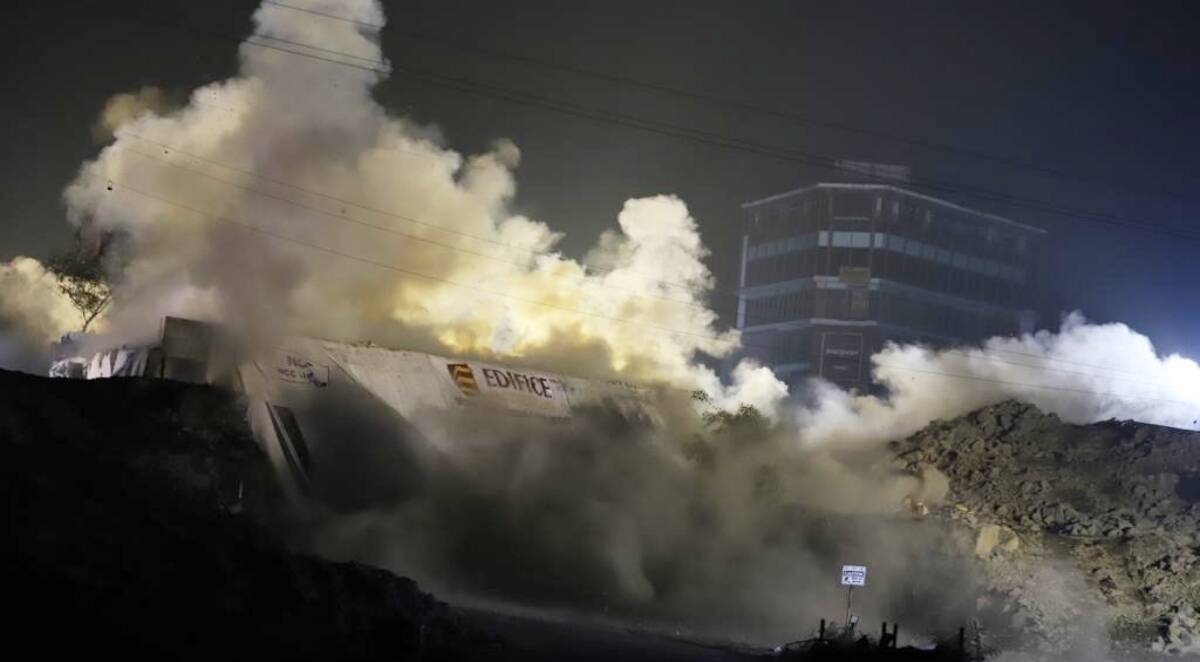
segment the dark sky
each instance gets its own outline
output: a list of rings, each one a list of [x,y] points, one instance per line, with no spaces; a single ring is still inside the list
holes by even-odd
[[[806,165],[796,154],[911,164],[917,176],[950,188],[939,195],[1051,231],[1047,285],[1053,295],[1042,323],[1055,324],[1058,309],[1080,308],[1096,319],[1124,321],[1149,334],[1162,349],[1200,356],[1200,226],[1200,121],[1200,42],[1194,37],[1200,6],[1193,2],[834,2],[694,0],[686,3],[558,0],[504,3],[458,0],[388,1],[384,51],[398,69],[376,94],[390,110],[441,126],[451,146],[468,151],[483,149],[496,137],[511,137],[521,148],[519,210],[568,233],[565,250],[577,255],[614,221],[625,198],[658,193],[681,195],[699,220],[721,288],[734,287],[739,203],[818,181],[836,180],[838,174]],[[41,257],[68,244],[59,193],[83,160],[97,152],[91,127],[107,96],[151,84],[179,93],[236,71],[235,36],[247,34],[253,1],[116,0],[90,3],[37,0],[8,9],[4,29],[5,97],[0,109],[0,259],[23,253]],[[568,103],[591,114],[616,114],[787,151],[794,158],[780,158],[554,111],[480,93],[481,85]],[[786,119],[648,90],[644,87],[562,71],[566,66],[795,115]],[[1158,234],[1079,219],[1080,212],[1165,231]],[[471,80],[468,92],[445,84],[448,78]],[[723,289],[715,303],[729,311],[733,295]]]

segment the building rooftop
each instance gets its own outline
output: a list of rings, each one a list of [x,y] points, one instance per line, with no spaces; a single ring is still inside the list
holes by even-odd
[[[1025,231],[1045,235],[1046,230],[1021,223],[1003,217],[973,209],[944,200],[889,184],[831,183],[818,183],[742,204],[742,208],[750,208],[784,199],[819,189],[861,190],[876,191],[888,191],[936,205],[943,208],[958,211],[979,218],[1008,225]]]

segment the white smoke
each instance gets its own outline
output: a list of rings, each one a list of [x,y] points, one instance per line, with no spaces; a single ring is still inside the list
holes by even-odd
[[[875,379],[889,391],[886,397],[856,396],[819,382],[813,385],[815,405],[798,411],[797,418],[807,440],[814,443],[833,443],[841,440],[880,441],[904,436],[937,419],[948,419],[1008,398],[1029,402],[1070,422],[1083,423],[1117,418],[1194,429],[1200,416],[1200,366],[1194,360],[1178,355],[1159,356],[1149,338],[1120,323],[1092,324],[1076,313],[1066,316],[1058,332],[1042,331],[1017,338],[995,337],[976,347],[936,350],[916,345],[890,345],[872,357]]]
[[[374,26],[384,22],[375,0],[314,1],[298,5],[358,21],[331,20],[268,3],[255,11],[255,32],[241,48],[241,75],[197,89],[185,107],[167,113],[132,96],[118,97],[104,114],[116,137],[65,192],[71,221],[93,232],[120,235],[128,258],[108,321],[117,335],[142,336],[166,313],[218,319],[242,331],[251,340],[283,330],[330,338],[361,340],[545,365],[586,375],[608,375],[706,390],[723,405],[744,402],[696,360],[699,355],[724,356],[737,347],[737,332],[715,330],[716,315],[706,303],[714,281],[703,261],[708,252],[684,203],[671,195],[629,200],[584,260],[568,259],[554,250],[562,235],[512,210],[520,152],[511,142],[499,140],[490,152],[466,157],[442,145],[436,131],[393,116],[373,100],[371,91],[388,73]],[[738,378],[752,381],[755,399],[782,392],[782,386],[765,372],[745,368]],[[278,45],[348,62],[351,68],[259,45]]]
[[[148,86],[135,92],[114,94],[106,103],[93,128],[93,136],[99,142],[105,142],[111,139],[115,130],[119,127],[136,119],[140,116],[149,112],[163,113],[168,108],[167,95],[159,88]]]

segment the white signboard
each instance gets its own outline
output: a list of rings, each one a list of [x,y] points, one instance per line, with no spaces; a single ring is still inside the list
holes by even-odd
[[[565,386],[557,376],[542,373],[504,368],[487,364],[448,359],[431,355],[430,359],[444,379],[448,380],[458,395],[460,402],[473,402],[485,406],[490,406],[516,413],[534,414],[554,418],[569,418],[571,413]]]
[[[843,565],[841,572],[841,585],[846,586],[865,586],[867,569],[866,566],[850,565]]]

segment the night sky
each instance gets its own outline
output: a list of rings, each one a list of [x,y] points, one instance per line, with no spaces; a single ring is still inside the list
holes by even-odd
[[[679,194],[698,218],[719,284],[713,303],[725,314],[732,309],[740,203],[818,181],[837,181],[838,173],[809,165],[799,155],[911,164],[917,177],[945,188],[934,194],[1051,231],[1044,325],[1056,326],[1059,311],[1079,308],[1098,321],[1121,320],[1151,336],[1161,350],[1200,356],[1200,227],[1200,121],[1200,42],[1194,37],[1200,6],[1193,2],[741,2],[703,0],[681,3],[548,1],[502,3],[459,0],[388,1],[384,51],[397,67],[376,95],[390,111],[440,126],[450,147],[474,152],[503,136],[522,147],[517,209],[567,233],[564,251],[578,256],[609,226],[626,198],[659,193]],[[72,3],[42,0],[8,8],[4,27],[5,97],[1,107],[0,260],[21,254],[43,257],[70,244],[59,192],[98,147],[92,128],[106,97],[152,84],[183,98],[191,88],[236,73],[236,39],[248,33],[254,3],[240,0]],[[733,149],[638,128],[628,117],[774,149]],[[562,113],[503,96],[564,102],[587,113]],[[742,106],[686,98],[652,88],[668,87]]]

